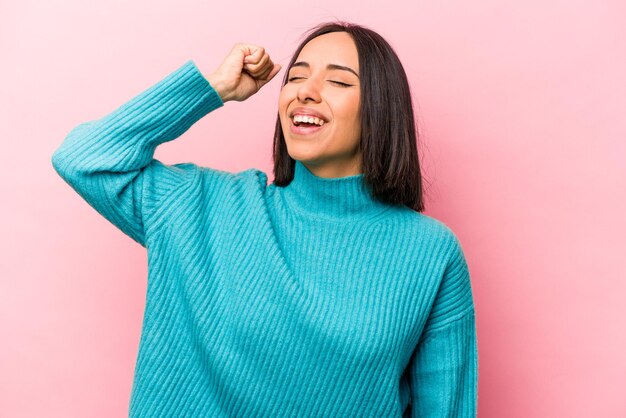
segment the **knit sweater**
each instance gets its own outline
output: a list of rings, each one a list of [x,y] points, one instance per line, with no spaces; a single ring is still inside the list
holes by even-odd
[[[268,184],[265,172],[252,168],[234,173],[188,163],[166,165],[153,157],[156,146],[180,136],[200,118],[225,104],[191,59],[163,79],[101,119],[85,122],[72,129],[52,156],[53,168],[89,205],[148,251],[148,270],[146,302],[129,408],[129,417],[471,417],[476,415],[478,364],[474,305],[468,267],[459,240],[445,223],[401,205],[386,204],[375,199],[361,174],[337,178],[319,178],[297,160],[293,179],[287,187]],[[208,141],[224,141],[228,133],[215,133]]]

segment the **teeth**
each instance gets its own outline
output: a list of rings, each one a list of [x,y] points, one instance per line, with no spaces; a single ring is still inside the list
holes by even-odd
[[[322,127],[325,122],[325,121],[315,117],[300,115],[295,115],[293,118],[294,123],[298,124],[299,123],[304,122],[309,123],[313,123]]]

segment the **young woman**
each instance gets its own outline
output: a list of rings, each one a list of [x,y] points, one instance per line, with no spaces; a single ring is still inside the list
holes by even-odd
[[[149,267],[147,299],[129,411],[129,416],[234,417],[387,417],[391,416],[470,417],[476,414],[478,366],[474,306],[469,273],[459,240],[445,224],[424,214],[413,112],[406,75],[396,54],[382,37],[368,28],[336,21],[314,27],[296,51],[286,71],[279,99],[274,144],[274,181],[268,185],[265,173],[255,168],[233,173],[189,163],[166,165],[153,158],[155,147],[178,137],[203,116],[230,101],[246,101],[281,70],[261,46],[237,43],[216,71],[204,74],[191,60],[147,90],[103,118],[81,124],[72,130],[52,156],[53,167],[85,200],[120,229],[147,249]],[[228,132],[215,133],[211,141],[228,141]]]

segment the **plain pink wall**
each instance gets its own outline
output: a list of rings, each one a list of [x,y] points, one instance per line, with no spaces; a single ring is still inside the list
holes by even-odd
[[[420,148],[428,184],[426,213],[447,223],[461,239],[472,275],[479,334],[479,417],[626,417],[626,273],[624,236],[626,232],[626,28],[624,1],[401,1],[382,6],[380,1],[252,2],[167,1],[49,2],[25,0],[0,3],[0,111],[3,151],[0,155],[3,178],[0,307],[0,417],[113,417],[126,416],[145,300],[147,263],[145,250],[95,212],[54,172],[49,158],[68,132],[81,122],[102,117],[191,59],[206,70],[215,68],[236,41],[262,44],[284,68],[302,33],[313,24],[332,19],[347,19],[376,29],[395,47],[409,76],[422,136]],[[158,147],[155,157],[167,163],[187,161],[233,171],[257,166],[271,176],[271,142],[282,70],[275,80],[246,102],[231,103],[202,119],[179,139]]]

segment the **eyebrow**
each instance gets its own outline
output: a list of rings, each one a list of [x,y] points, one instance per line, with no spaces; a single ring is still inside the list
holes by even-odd
[[[340,70],[347,71],[352,73],[359,78],[360,78],[358,74],[352,69],[348,67],[336,64],[328,64],[326,68],[328,70]],[[301,67],[310,68],[310,67],[309,63],[302,61],[300,61],[293,64],[290,69],[294,67]]]

